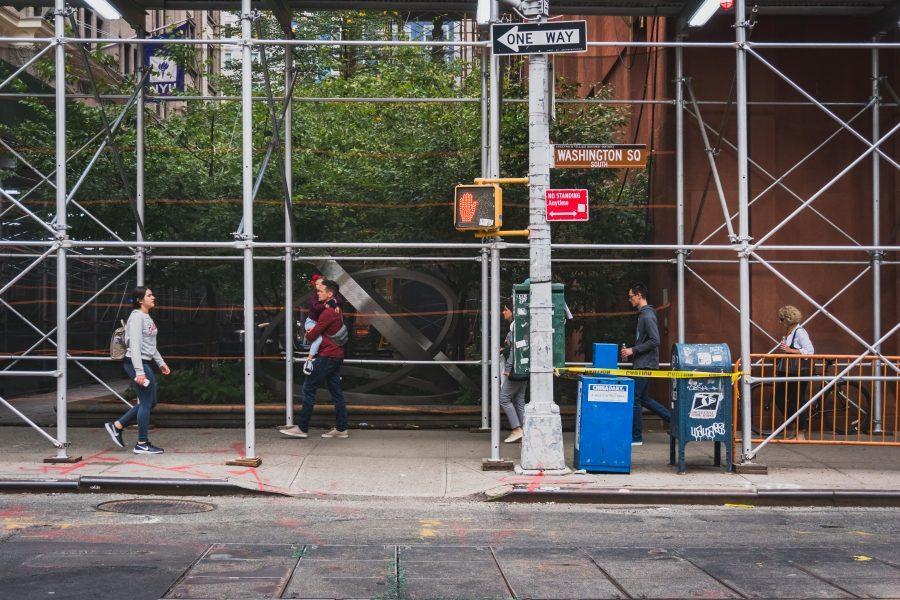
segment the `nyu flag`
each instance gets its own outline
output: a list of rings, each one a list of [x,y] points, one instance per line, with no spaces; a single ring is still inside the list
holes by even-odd
[[[165,96],[172,95],[176,92],[183,92],[185,88],[184,79],[184,69],[166,49],[165,44],[146,44],[144,48],[144,67],[150,70],[147,87],[151,95]],[[185,23],[166,33],[154,37],[153,39],[180,38],[185,37],[189,29],[189,24]]]

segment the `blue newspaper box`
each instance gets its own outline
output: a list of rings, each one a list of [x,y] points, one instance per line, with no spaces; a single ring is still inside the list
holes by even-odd
[[[631,473],[631,431],[633,415],[634,381],[629,378],[606,376],[599,377],[579,376],[574,462],[576,468],[597,473]],[[616,346],[612,344],[595,344],[594,366],[601,368],[616,368]]]
[[[727,450],[727,470],[732,471],[733,442],[732,431],[733,388],[730,377],[713,377],[690,379],[672,379],[671,387],[673,407],[670,444],[670,464],[675,465],[677,449],[678,473],[685,473],[685,445],[690,442],[714,442],[715,448],[714,459],[716,467],[721,465],[721,443],[725,443]],[[730,373],[732,369],[729,347],[723,343],[719,344],[673,344],[671,362],[673,370],[702,371],[721,373]]]

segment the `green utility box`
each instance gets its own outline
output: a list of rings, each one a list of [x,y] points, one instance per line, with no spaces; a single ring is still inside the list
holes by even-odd
[[[514,369],[517,374],[526,374],[530,372],[530,316],[529,311],[530,289],[530,281],[526,279],[525,283],[513,285],[513,345]],[[563,284],[553,283],[552,291],[553,314],[552,318],[553,334],[553,367],[558,368],[565,367],[565,335],[566,309]]]

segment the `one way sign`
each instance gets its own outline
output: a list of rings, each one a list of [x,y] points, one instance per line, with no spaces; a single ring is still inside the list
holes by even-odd
[[[556,21],[544,23],[515,23],[493,24],[491,28],[492,34],[493,54],[498,55],[515,55],[549,53],[576,52],[582,52],[587,50],[586,31],[586,21]]]

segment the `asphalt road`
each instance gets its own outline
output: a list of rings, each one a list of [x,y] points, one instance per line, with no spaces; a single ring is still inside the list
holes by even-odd
[[[214,505],[206,513],[148,514],[182,506],[136,506],[140,514],[121,514],[97,509],[99,504],[133,497],[93,495],[0,495],[0,598],[106,599],[209,598],[408,598],[473,599],[496,598],[900,598],[900,511],[893,509],[713,507],[625,507],[541,504],[496,504],[461,502],[300,500],[278,497],[154,498],[161,501],[199,501]]]

